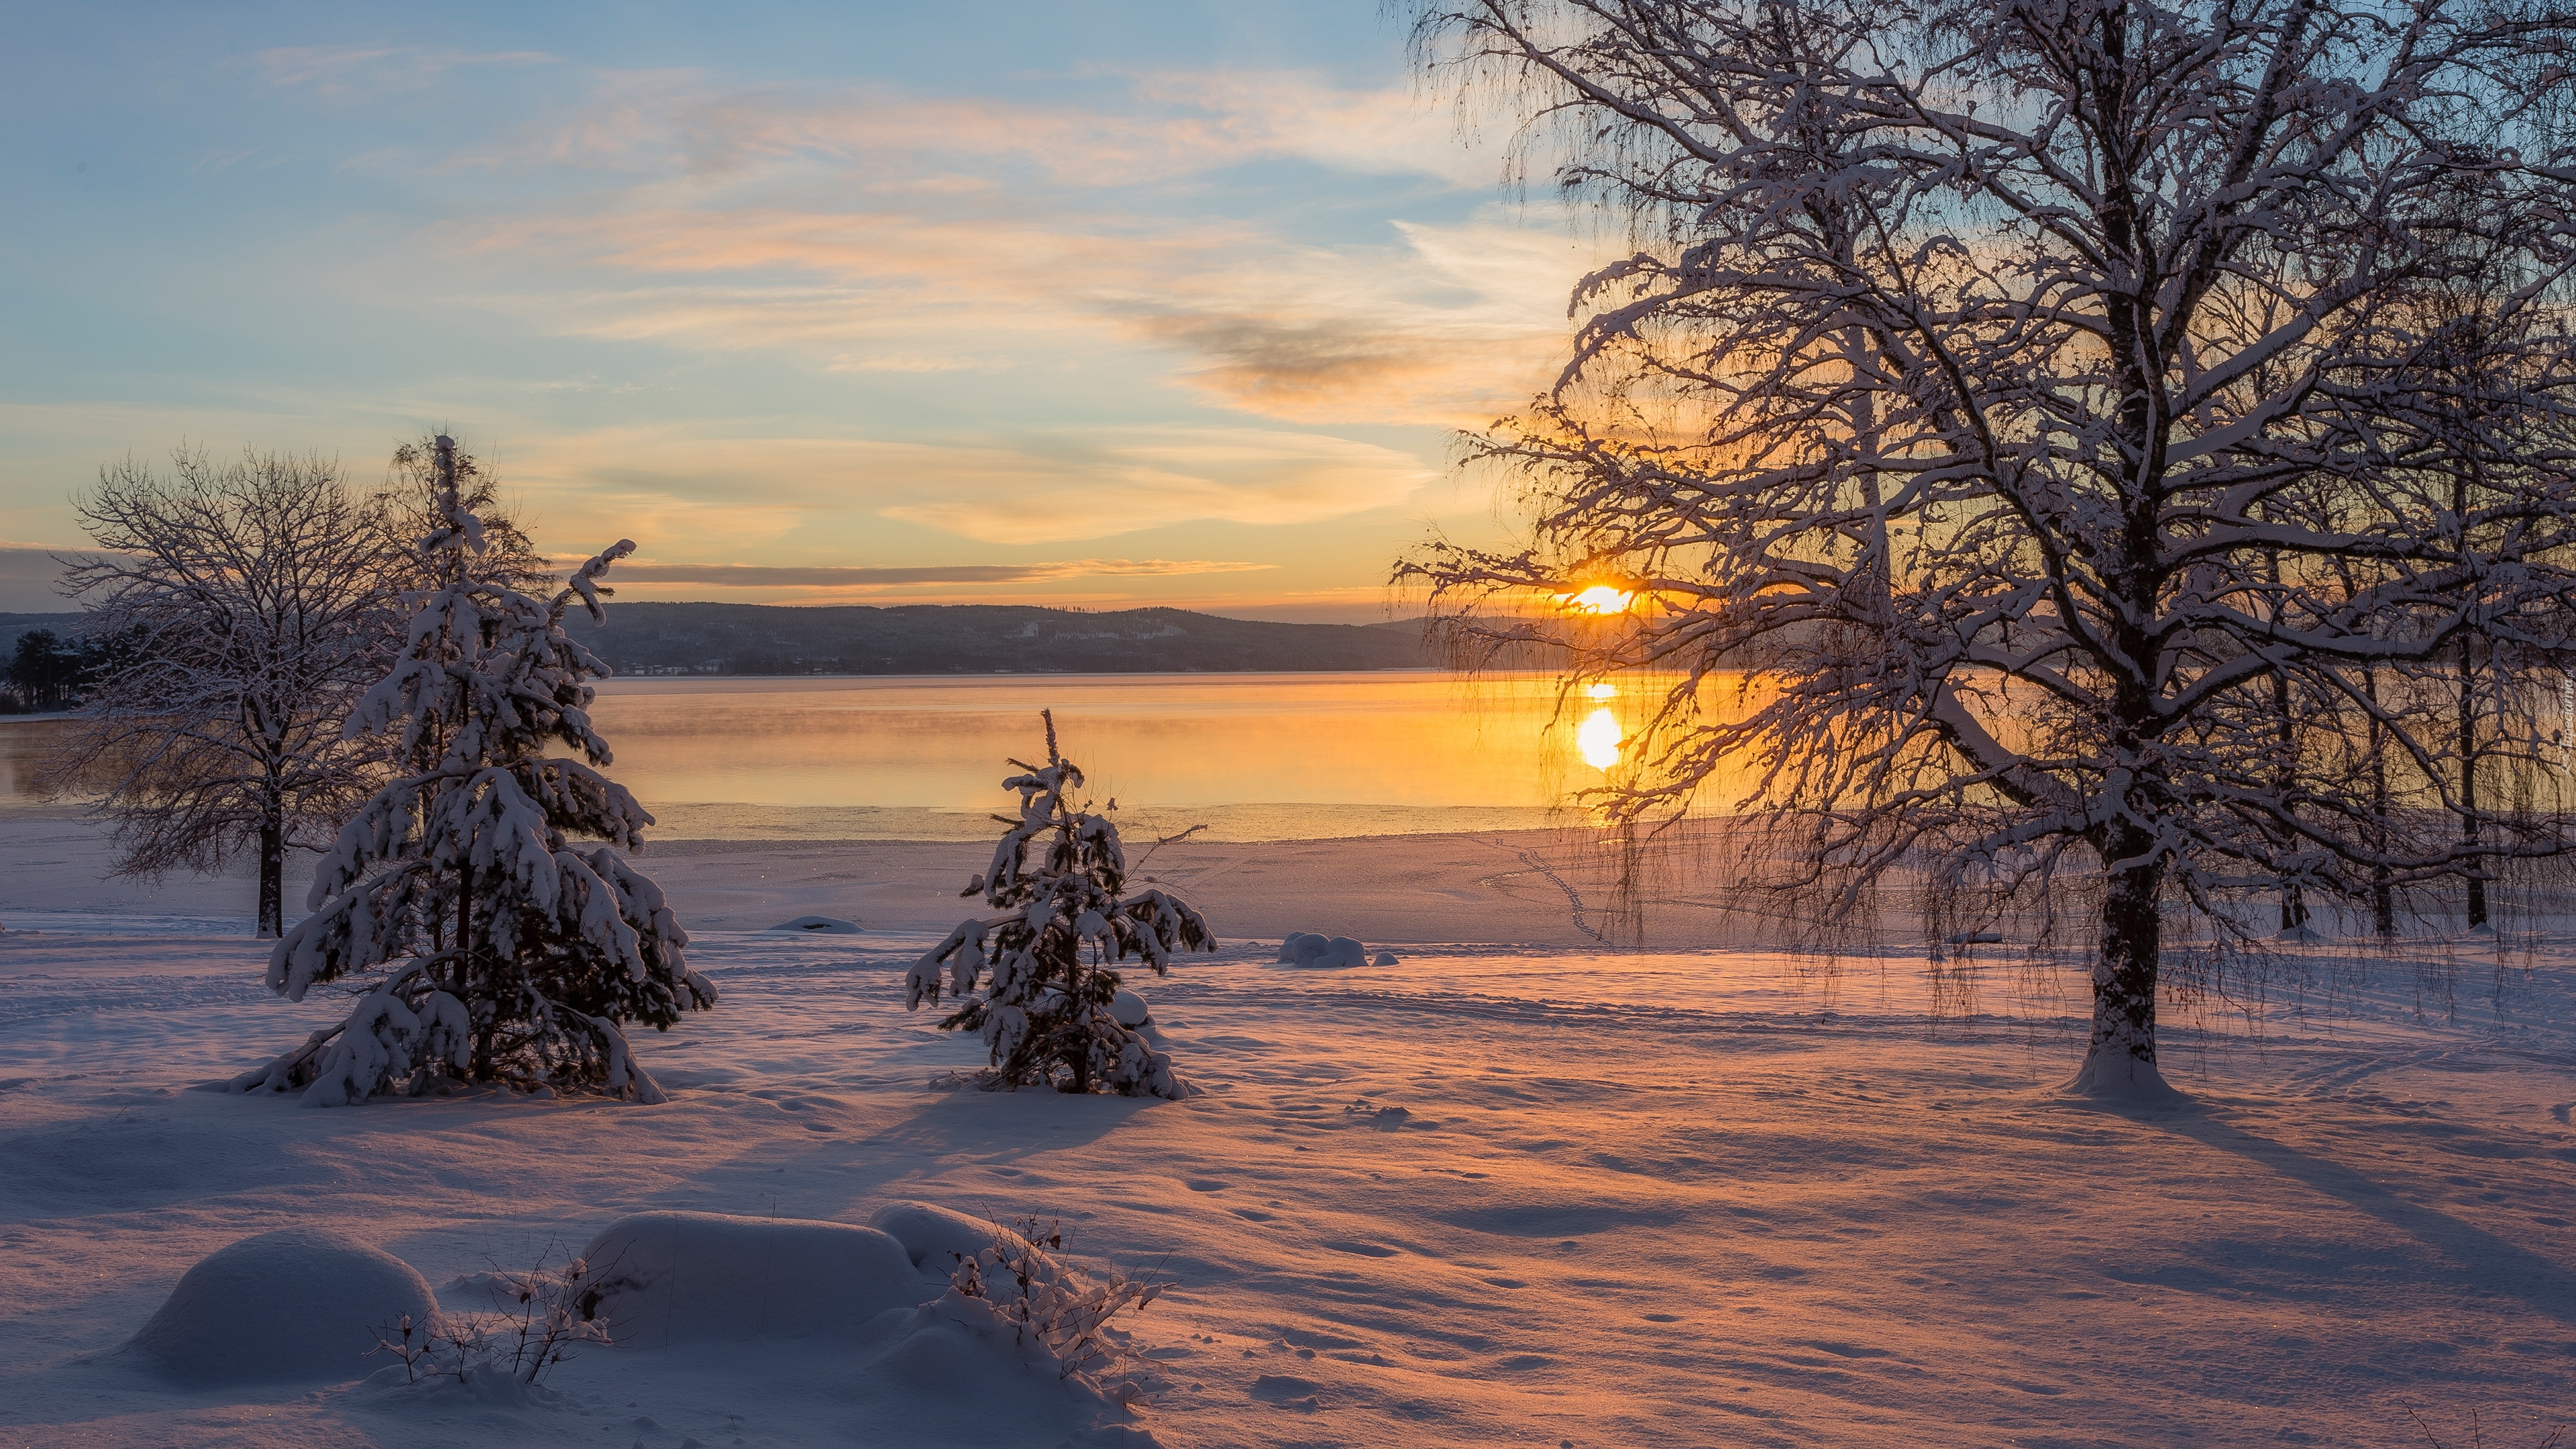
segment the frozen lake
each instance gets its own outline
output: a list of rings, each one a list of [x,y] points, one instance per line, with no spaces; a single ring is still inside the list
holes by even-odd
[[[1249,841],[1526,828],[1568,821],[1571,793],[1601,782],[1617,738],[1630,699],[1584,699],[1559,723],[1554,682],[1538,675],[1463,680],[1442,671],[1321,674],[618,678],[603,682],[595,717],[616,751],[615,772],[661,820],[657,838],[986,839],[986,813],[1004,804],[1005,760],[1042,755],[1039,710],[1054,710],[1064,751],[1085,769],[1097,800],[1116,799],[1131,838],[1205,824],[1204,839]],[[0,721],[0,803],[24,804],[35,768],[63,724],[55,721]]]

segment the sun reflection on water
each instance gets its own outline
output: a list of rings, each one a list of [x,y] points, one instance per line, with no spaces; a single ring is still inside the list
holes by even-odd
[[[1621,728],[1612,711],[1605,706],[1597,709],[1578,726],[1576,737],[1577,751],[1587,764],[1606,771],[1618,763],[1622,736]]]

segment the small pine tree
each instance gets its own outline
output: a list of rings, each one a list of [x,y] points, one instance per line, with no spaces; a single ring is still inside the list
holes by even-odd
[[[1213,950],[1213,935],[1197,910],[1157,889],[1125,895],[1126,863],[1117,828],[1106,816],[1071,806],[1066,793],[1083,785],[1082,772],[1059,752],[1051,712],[1045,712],[1047,765],[1009,761],[1023,772],[1002,782],[1021,797],[1017,817],[993,817],[1007,826],[987,875],[975,878],[961,895],[980,895],[1003,914],[964,922],[907,971],[907,1009],[938,1003],[944,987],[963,1003],[939,1024],[944,1029],[980,1030],[991,1052],[991,1087],[1052,1086],[1068,1092],[1106,1091],[1177,1098],[1191,1090],[1172,1072],[1169,1058],[1115,1019],[1110,1008],[1121,978],[1110,963],[1136,957],[1164,975],[1174,950]]]
[[[417,552],[435,587],[417,595],[407,641],[390,674],[360,701],[346,729],[399,736],[400,771],[345,825],[315,879],[308,916],[277,943],[266,978],[270,989],[298,1001],[311,986],[384,965],[394,968],[340,1024],[229,1084],[234,1091],[303,1089],[306,1103],[339,1106],[382,1092],[425,1092],[444,1079],[600,1090],[644,1102],[664,1100],[658,1085],[634,1064],[621,1025],[638,1021],[666,1030],[683,1011],[713,1006],[715,987],[685,964],[685,937],[657,886],[619,855],[651,821],[629,792],[595,770],[612,756],[586,714],[605,666],[563,632],[563,613],[576,596],[601,620],[599,575],[634,547],[624,540],[586,563],[549,603],[481,575],[482,525],[459,499],[451,442],[439,437],[438,517]],[[546,758],[542,751],[560,742],[586,759]],[[567,844],[568,835],[608,841],[585,853]]]

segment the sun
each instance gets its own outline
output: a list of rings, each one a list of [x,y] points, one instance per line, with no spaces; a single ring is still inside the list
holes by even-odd
[[[1561,597],[1560,601],[1568,610],[1605,616],[1625,612],[1630,606],[1634,597],[1633,593],[1605,584],[1587,587],[1573,594]]]

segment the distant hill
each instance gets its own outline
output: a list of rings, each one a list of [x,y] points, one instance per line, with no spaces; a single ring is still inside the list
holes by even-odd
[[[83,621],[84,615],[77,612],[45,613],[0,613],[0,665],[14,654],[17,638],[23,634],[39,628],[50,629],[59,635],[67,635]]]
[[[592,630],[575,621],[576,636],[622,674],[930,674],[1020,672],[1293,672],[1420,668],[1429,665],[1418,620],[1366,626],[1245,621],[1168,608],[1087,613],[1028,606],[945,605],[871,606],[798,606],[701,603],[611,602],[606,625]]]

